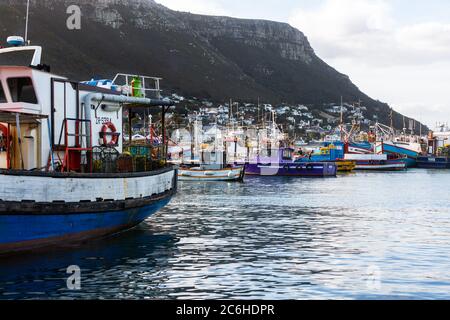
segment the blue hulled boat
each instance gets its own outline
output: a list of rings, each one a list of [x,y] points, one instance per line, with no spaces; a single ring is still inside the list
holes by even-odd
[[[99,186],[88,190],[93,191],[107,185],[113,186],[119,183],[149,185],[156,184],[158,180],[165,176],[172,180],[165,191],[141,198],[114,200],[115,195],[110,195],[111,199],[99,199],[90,201],[87,195],[83,196],[84,200],[77,202],[65,202],[65,196],[60,201],[42,202],[31,201],[31,196],[21,195],[12,201],[0,200],[0,254],[5,253],[28,250],[44,246],[65,244],[69,242],[76,242],[112,234],[132,228],[139,224],[165,206],[176,192],[176,179],[171,168],[167,168],[148,173],[144,173],[134,176],[129,174],[117,175],[113,177],[106,177],[102,175],[23,173],[12,171],[4,171],[0,173],[2,180],[14,181],[16,185],[12,189],[28,189],[31,185],[45,187],[45,182],[38,183],[49,179],[57,179],[59,184],[67,184],[67,189],[75,186],[73,182],[77,184],[89,184]],[[0,192],[4,198],[5,191],[3,187]]]
[[[273,176],[285,176],[308,177],[332,177],[337,175],[337,167],[335,163],[331,162],[310,162],[306,163],[293,161],[293,155],[294,149],[288,148],[280,148],[277,150],[264,150],[270,154],[263,155],[259,155],[244,166],[246,175]]]
[[[417,158],[417,166],[418,168],[431,169],[450,169],[450,157],[425,156],[421,156]]]
[[[387,154],[392,156],[396,156],[396,155],[400,156],[403,160],[402,161],[406,163],[407,167],[416,167],[416,161],[417,157],[421,154],[421,146],[419,143],[415,143],[396,141],[382,141],[375,144],[375,152],[379,154]]]
[[[428,150],[429,154],[425,156],[421,156],[417,158],[417,165],[419,168],[436,169],[450,169],[450,129],[446,125],[441,125],[436,132],[430,131],[428,137]]]
[[[109,83],[110,87],[79,83],[49,72],[49,68],[41,63],[41,46],[16,46],[0,50],[0,55],[15,54],[32,51],[33,59],[30,65],[0,65],[0,132],[3,150],[0,154],[0,249],[0,254],[29,250],[44,246],[65,244],[117,233],[134,227],[166,205],[177,191],[177,171],[166,162],[166,141],[164,123],[165,114],[172,101],[160,99],[159,78],[120,74]],[[124,108],[130,116],[136,108],[157,108],[161,110],[162,125],[160,143],[134,143],[132,139],[127,142],[123,141],[123,128]],[[145,81],[147,85],[154,83],[155,87],[150,89],[139,86]]]
[[[332,143],[330,142],[324,142],[322,147],[314,152],[314,151],[308,155],[303,154],[295,161],[299,163],[324,162],[329,162],[337,164],[337,170],[341,172],[349,172],[353,170],[356,166],[356,162],[352,161],[346,161],[344,152],[345,148],[345,144],[341,142],[337,141]]]

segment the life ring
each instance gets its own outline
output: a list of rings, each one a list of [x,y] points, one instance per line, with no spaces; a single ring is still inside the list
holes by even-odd
[[[103,126],[101,130],[101,134],[103,141],[103,145],[108,146],[117,146],[118,144],[119,135],[115,126],[112,122],[108,122],[103,125]],[[108,136],[111,136],[111,141],[108,142]],[[110,130],[110,132],[107,131]]]

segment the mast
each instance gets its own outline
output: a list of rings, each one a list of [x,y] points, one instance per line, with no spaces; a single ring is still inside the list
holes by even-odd
[[[259,126],[260,114],[260,99],[258,96],[257,105],[257,126]]]
[[[25,42],[27,45],[28,39],[28,28],[29,18],[29,14],[30,0],[27,1],[26,18],[25,35]]]
[[[343,140],[343,96],[341,96],[341,108],[340,112],[341,110],[340,121],[340,131],[341,143]]]
[[[230,99],[229,106],[229,117],[230,123],[231,125],[231,121],[233,117],[233,112],[232,99]]]
[[[390,126],[393,131],[394,131],[393,115],[393,109],[391,106],[390,119]]]

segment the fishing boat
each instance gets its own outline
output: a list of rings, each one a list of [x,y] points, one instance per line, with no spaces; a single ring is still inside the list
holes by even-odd
[[[349,172],[353,171],[356,167],[356,161],[346,160],[344,158],[344,144],[340,142],[332,142],[334,143],[325,142],[321,148],[313,150],[307,155],[302,149],[301,153],[295,162],[303,163],[320,162],[331,162],[336,164],[338,172]]]
[[[229,182],[238,181],[242,182],[244,180],[245,172],[245,166],[239,166],[227,165],[226,156],[225,151],[214,151],[210,152],[202,151],[200,154],[200,163],[196,165],[194,164],[181,164],[178,170],[178,177],[179,181],[225,181]]]
[[[428,138],[428,153],[417,158],[417,165],[419,168],[432,169],[450,169],[450,130],[447,125],[438,125],[437,131],[430,131]]]
[[[226,181],[228,182],[239,181],[243,182],[245,174],[245,167],[243,166],[232,167],[217,169],[213,166],[203,165],[198,167],[193,167],[181,166],[178,170],[178,177],[179,181]]]
[[[406,163],[407,167],[416,167],[416,160],[423,152],[423,144],[420,136],[416,136],[412,134],[406,135],[406,129],[400,134],[397,135],[393,127],[389,127],[379,123],[378,122],[375,126],[377,140],[374,146],[374,150],[376,154],[386,154],[390,156],[398,156]]]
[[[427,169],[450,169],[450,157],[448,156],[441,156],[443,157],[429,155],[431,156],[419,156],[417,159],[417,166],[418,168]]]
[[[3,145],[1,155],[0,184],[0,254],[34,249],[39,247],[59,245],[114,234],[134,227],[168,204],[177,189],[177,171],[166,162],[166,143],[155,144],[135,143],[132,138],[125,142],[123,128],[124,110],[128,111],[130,124],[132,112],[139,108],[159,108],[162,120],[173,102],[161,98],[159,88],[160,78],[122,74],[117,75],[108,88],[69,80],[65,77],[51,73],[49,67],[41,63],[42,47],[25,45],[23,38],[18,44],[17,37],[11,47],[0,49],[0,125]],[[24,66],[17,64],[4,64],[8,57],[29,52],[33,54],[32,61]],[[142,85],[143,81],[148,84],[153,83],[155,87],[149,88]],[[131,126],[127,136],[133,137]],[[162,141],[166,141],[162,127]]]
[[[351,161],[356,161],[356,165],[355,170],[385,171],[401,171],[407,169],[406,163],[399,158],[393,159],[388,159],[388,155],[384,154],[379,155],[373,154],[346,154],[344,159]]]
[[[415,167],[417,159],[421,153],[421,144],[417,143],[410,142],[394,141],[380,141],[375,144],[375,152],[378,154],[397,155],[401,156],[407,167]]]
[[[337,167],[335,163],[331,162],[296,162],[293,158],[294,149],[290,148],[280,148],[276,150],[264,150],[264,154],[258,155],[248,163],[245,166],[245,174],[248,175],[271,176],[285,176],[308,177],[335,177],[337,173]]]

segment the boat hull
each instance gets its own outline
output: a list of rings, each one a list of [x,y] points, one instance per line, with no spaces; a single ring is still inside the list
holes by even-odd
[[[337,171],[340,172],[352,172],[356,167],[356,163],[355,161],[351,161],[339,160],[335,162],[337,166]]]
[[[7,183],[0,186],[0,255],[21,251],[28,251],[39,247],[65,245],[70,243],[108,235],[127,230],[134,227],[168,204],[177,189],[177,180],[176,171],[172,168],[165,168],[152,172],[121,174],[48,174],[36,172],[4,172],[0,174],[2,180]]]
[[[358,161],[356,165],[356,166],[355,170],[359,170],[380,171],[402,171],[406,169],[407,167],[405,163],[400,161],[399,162],[391,163],[385,162],[387,163],[379,162],[381,163],[371,162]]]
[[[401,160],[406,164],[408,168],[415,167],[417,164],[416,160],[420,153],[416,151],[408,149],[408,145],[404,143],[394,143],[380,142],[376,144],[376,152],[380,154],[382,153],[390,155],[399,155],[405,157]]]
[[[41,247],[64,245],[69,243],[73,243],[106,236],[128,230],[138,225],[170,202],[172,194],[167,195],[151,201],[146,205],[141,207],[123,210],[85,213],[67,213],[63,211],[57,212],[37,214],[19,213],[10,214],[4,213],[0,215],[0,254],[6,254],[21,251],[27,251]]]
[[[324,162],[320,163],[297,163],[277,165],[269,164],[247,164],[245,171],[246,175],[271,176],[285,176],[308,177],[331,177],[336,176],[337,172],[337,168],[336,164],[329,162]]]
[[[444,157],[435,157],[429,156],[431,157],[418,157],[417,160],[417,166],[418,168],[431,169],[450,169],[450,158]]]
[[[218,170],[196,170],[185,168],[180,168],[178,171],[178,180],[181,181],[226,181],[230,182],[237,181],[243,181],[245,173],[245,167],[236,167],[234,168]]]

